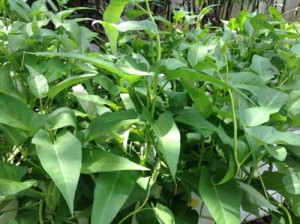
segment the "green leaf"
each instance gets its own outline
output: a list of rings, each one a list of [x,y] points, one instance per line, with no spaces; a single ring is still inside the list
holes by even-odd
[[[34,134],[42,124],[44,119],[42,116],[36,113],[31,110],[22,102],[10,96],[0,93],[0,123],[2,123],[12,127],[18,128],[29,132],[32,134]],[[18,113],[15,112],[18,111]]]
[[[206,168],[202,166],[200,177],[199,187],[199,191],[201,198],[204,202],[213,218],[217,224],[240,224],[240,211],[241,195],[238,186],[235,181],[231,181],[221,185],[215,185],[212,180]]]
[[[158,139],[158,147],[160,151],[164,157],[172,175],[174,179],[176,174],[180,151],[180,133],[173,119],[173,117],[171,113],[167,111],[159,116],[158,120],[155,122],[154,129]]]
[[[209,117],[212,113],[213,112],[212,107],[212,103],[209,98],[205,93],[205,90],[203,89],[199,89],[195,87],[195,83],[189,79],[181,79],[181,82],[183,86],[188,93],[190,97],[193,101],[196,107],[199,111],[204,117]]]
[[[46,123],[46,127],[50,130],[56,130],[64,127],[71,126],[75,128],[76,128],[77,124],[76,123],[76,118],[74,113],[71,109],[66,107],[63,107],[56,110],[49,115],[48,115]]]
[[[289,93],[288,99],[286,105],[288,112],[291,113],[296,116],[300,114],[300,90],[294,90]]]
[[[110,107],[115,110],[121,109],[119,108],[121,107],[117,105],[111,101],[105,99],[97,95],[92,95],[78,94],[74,94],[79,101],[81,100],[86,101],[93,104],[101,106],[106,105]]]
[[[2,132],[6,140],[10,143],[14,145],[19,146],[23,144],[29,136],[29,135],[26,131],[13,127],[4,124],[0,124],[0,129]]]
[[[87,130],[86,137],[86,142],[90,141],[102,135],[107,134],[112,131],[113,131],[122,127],[125,127],[135,123],[139,121],[139,120],[135,111],[133,110],[127,110],[125,111],[121,111],[113,113],[109,112],[105,113],[101,116],[97,116],[91,123]]]
[[[252,213],[253,214],[257,216],[259,216],[259,207],[271,210],[272,211],[277,211],[276,207],[269,202],[262,194],[250,185],[246,184],[242,182],[239,182],[238,185],[242,192],[242,206],[244,210]]]
[[[260,76],[263,81],[267,82],[271,80],[274,76],[275,73],[273,69],[273,66],[268,58],[257,55],[254,55],[252,59],[252,64],[250,68],[254,71]]]
[[[104,22],[111,23],[118,23],[119,20],[121,15],[124,8],[130,1],[131,0],[111,0],[104,12],[103,17]],[[112,51],[114,55],[117,55],[117,41],[119,34],[119,32],[115,29],[110,28],[112,27],[105,27],[104,25],[105,31],[105,32],[109,40]]]
[[[38,98],[41,98],[45,96],[49,90],[49,85],[48,87],[47,79],[41,74],[33,76],[31,74],[28,78],[28,81],[29,87],[34,96]]]
[[[258,143],[262,145],[267,144],[284,144],[291,145],[300,146],[300,135],[295,134],[290,132],[283,132],[277,131],[274,127],[264,126],[258,126],[256,127],[246,128],[247,133],[251,135],[252,137],[258,141]]]
[[[94,193],[94,201],[92,211],[91,224],[98,224],[111,223],[129,196],[134,186],[136,181],[136,177],[130,172],[126,171],[121,171],[117,172],[113,172],[103,173],[99,174],[96,181],[96,185]]]
[[[84,74],[82,75],[74,76],[70,77],[55,85],[51,86],[47,95],[49,96],[47,97],[53,98],[60,92],[69,87],[75,84],[82,82],[95,76],[97,74]]]
[[[101,150],[96,150],[92,149],[90,150],[86,149],[83,151],[82,166],[81,172],[87,174],[91,173],[106,172],[116,171],[127,170],[149,170],[149,169],[133,162],[126,158],[121,156],[116,155],[110,152],[108,152]]]
[[[288,96],[286,93],[270,88],[263,88],[259,93],[257,97],[258,97],[258,104],[263,107],[268,108],[268,109],[271,113],[275,113],[279,111],[281,107],[285,104],[288,98]]]
[[[158,61],[158,65],[160,66],[164,66],[169,70],[175,70],[181,68],[186,68],[189,66],[180,60],[175,58],[169,58],[167,59],[162,59]]]
[[[300,173],[293,173],[291,174],[285,175],[282,179],[284,186],[287,192],[293,195],[299,195],[300,193]]]
[[[175,224],[175,220],[174,216],[172,212],[169,208],[158,203],[157,203],[155,208],[154,209],[156,217],[160,224]]]
[[[103,21],[99,21],[100,24],[104,25],[104,27],[112,26],[112,27],[116,29],[120,32],[135,31],[147,30],[147,31],[151,32],[152,35],[156,35],[158,33],[158,29],[156,24],[148,20],[143,20],[139,21],[128,21],[122,22],[119,24],[114,24],[112,23],[110,24]]]
[[[279,161],[284,161],[286,159],[287,155],[287,151],[284,147],[278,146],[271,146],[273,147],[266,146],[266,149],[269,154],[273,157]]]
[[[218,132],[218,128],[208,121],[201,115],[197,109],[189,109],[183,111],[177,116],[175,118],[176,121],[195,127],[206,130],[209,130],[213,132]]]
[[[36,184],[36,180],[29,180],[22,182],[21,183],[21,178],[25,175],[26,171],[26,167],[21,167],[6,163],[0,161],[0,171],[1,169],[0,176],[0,198],[9,196],[17,194],[19,192],[29,188],[35,184]]]
[[[135,81],[137,78],[128,74],[126,74],[118,69],[115,65],[115,64],[109,61],[104,60],[99,58],[88,56],[83,54],[71,53],[67,53],[61,52],[57,53],[53,52],[42,52],[38,53],[34,53],[35,55],[46,56],[56,56],[61,57],[70,58],[83,61],[84,62],[90,63],[96,66],[104,69],[119,76],[127,79],[131,81]]]
[[[0,92],[1,92],[8,95],[17,95],[18,93],[15,88],[13,84],[10,72],[10,64],[6,64],[1,66],[0,75]]]
[[[238,72],[234,73],[229,73],[228,76],[228,81],[230,85],[238,89],[247,90],[251,92],[252,94],[257,95],[261,90],[262,89],[266,87],[265,83],[264,82],[260,77],[253,73],[249,72]]]
[[[65,132],[65,133],[57,137],[55,140],[51,139],[50,134],[46,131],[41,129],[33,138],[32,143],[36,145],[37,154],[40,160],[43,167],[52,179],[61,192],[67,203],[70,210],[71,214],[73,214],[74,206],[74,199],[81,168],[81,160],[82,154],[81,149],[81,145],[80,141],[69,132]]]
[[[203,60],[206,56],[208,54],[208,50],[206,46],[205,47],[201,41],[199,41],[194,44],[193,44],[188,52],[187,58],[189,63],[192,67],[195,67],[198,63],[199,62]]]
[[[261,124],[265,123],[269,121],[270,113],[268,109],[269,108],[259,107],[254,107],[250,108],[244,109],[238,111],[238,116],[242,125],[249,127],[257,126]]]

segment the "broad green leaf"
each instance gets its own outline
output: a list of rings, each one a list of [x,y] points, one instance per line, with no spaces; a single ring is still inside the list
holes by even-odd
[[[1,92],[5,94],[10,95],[10,94],[17,95],[18,93],[15,88],[13,84],[12,79],[10,72],[10,64],[6,64],[1,66],[0,75],[0,92]]]
[[[187,58],[189,63],[192,67],[196,66],[198,63],[199,62],[203,60],[206,56],[208,54],[208,50],[206,46],[205,47],[201,41],[199,41],[194,44],[193,44],[188,52]]]
[[[0,162],[0,171],[1,169],[0,178],[0,198],[3,197],[11,196],[16,194],[19,192],[29,188],[35,184],[36,184],[36,180],[27,180],[23,182],[21,182],[21,178],[25,175],[26,171],[26,167],[22,167],[2,162]]]
[[[160,224],[175,224],[175,220],[174,216],[172,212],[169,208],[158,203],[157,203],[155,208],[154,209],[156,217]]]
[[[140,21],[128,21],[122,22],[118,24],[108,23],[103,21],[99,21],[99,23],[103,25],[106,29],[108,27],[112,27],[114,28],[120,32],[135,31],[147,30],[148,31],[153,35],[155,35],[158,33],[158,29],[156,24],[148,20],[142,20]]]
[[[293,195],[299,195],[300,193],[300,173],[293,173],[291,174],[285,175],[282,179],[284,185],[287,192]]]
[[[300,135],[290,132],[283,132],[277,131],[274,127],[266,126],[256,126],[258,127],[245,128],[246,132],[250,135],[262,145],[267,144],[282,144],[300,146]]]
[[[36,132],[41,125],[42,125],[44,118],[40,115],[36,113],[31,110],[22,102],[10,96],[0,93],[0,123],[5,124],[9,126],[21,129],[30,132],[31,134]]]
[[[106,105],[110,107],[115,110],[121,109],[119,108],[121,107],[117,105],[111,101],[105,99],[97,95],[92,95],[78,94],[74,94],[79,101],[81,100],[85,101],[101,106]]]
[[[97,116],[91,123],[87,130],[86,136],[86,140],[87,142],[92,140],[100,136],[105,134],[109,134],[109,132],[119,129],[119,128],[128,126],[135,123],[139,121],[139,120],[135,111],[133,110],[125,110],[127,111],[122,111],[111,113],[113,112],[107,112],[100,116]]]
[[[279,193],[280,194],[288,201],[292,211],[297,215],[300,215],[299,209],[300,205],[300,195],[298,194],[292,194],[288,192],[284,183],[283,182],[283,178],[288,175],[278,172],[273,172],[265,171],[262,176],[266,189],[271,190],[273,190]],[[289,190],[293,191],[291,188]],[[292,186],[291,186],[292,188],[294,187]]]
[[[13,127],[4,124],[0,124],[0,129],[2,132],[6,140],[10,143],[14,145],[19,146],[23,144],[29,136],[29,135],[26,131]]]
[[[269,202],[262,194],[250,185],[246,184],[242,182],[239,182],[238,185],[242,192],[242,206],[244,210],[249,212],[257,216],[259,216],[259,207],[273,211],[277,211],[276,207]]]
[[[69,87],[75,84],[82,82],[95,76],[97,74],[84,74],[82,75],[74,76],[70,77],[55,85],[51,86],[47,95],[49,96],[47,97],[53,98],[60,92]]]
[[[46,128],[50,130],[57,130],[57,129],[69,126],[76,128],[77,124],[76,123],[76,118],[74,113],[71,109],[66,107],[63,107],[56,110],[49,115],[48,115],[46,123]]]
[[[291,113],[296,116],[300,114],[300,90],[294,90],[289,93],[288,99],[286,105],[288,112]]]
[[[85,55],[84,54],[70,53],[58,52],[60,53],[45,52],[41,52],[39,53],[35,53],[33,54],[44,56],[54,56],[61,57],[70,58],[93,64],[94,65],[98,67],[102,68],[108,71],[118,75],[131,81],[135,81],[137,78],[129,74],[126,74],[118,69],[113,62],[108,61],[98,58]]]
[[[69,132],[65,132],[63,135],[57,136],[55,140],[51,139],[50,134],[46,131],[41,129],[33,138],[32,143],[36,145],[37,154],[40,160],[43,167],[52,179],[61,192],[67,203],[70,210],[71,214],[73,214],[74,206],[74,199],[81,168],[81,160],[82,154],[80,141]]]
[[[10,10],[12,10],[16,12],[20,19],[22,19],[27,22],[31,21],[30,20],[30,8],[28,4],[22,0],[8,0],[8,3],[10,7]]]
[[[213,218],[217,224],[240,224],[240,212],[241,196],[239,188],[235,181],[231,181],[221,185],[215,185],[212,180],[206,168],[202,166],[200,177],[199,187],[199,191],[201,198],[204,202]]]
[[[173,70],[181,68],[186,68],[189,66],[180,60],[175,58],[169,58],[167,59],[160,59],[162,60],[158,61],[158,65],[160,66],[164,66],[169,70]]]
[[[47,80],[44,75],[40,74],[38,75],[31,75],[28,77],[28,81],[29,87],[34,96],[38,98],[41,98],[45,96],[49,90],[49,86],[48,85]]]
[[[251,92],[252,94],[257,95],[261,90],[262,89],[266,87],[266,85],[262,79],[260,77],[253,73],[249,72],[238,72],[234,73],[229,73],[228,76],[228,81],[230,85],[238,89],[247,90]]]
[[[286,159],[287,155],[287,151],[284,147],[278,146],[266,146],[266,149],[269,154],[273,157],[279,161],[284,161]]]
[[[175,180],[180,151],[180,133],[173,119],[173,117],[171,113],[167,111],[168,112],[162,113],[156,122],[155,121],[154,130],[158,139],[158,147],[164,157],[172,175]]]
[[[135,163],[124,157],[116,155],[110,152],[106,152],[102,150],[98,149],[99,150],[90,150],[86,149],[83,151],[82,166],[81,172],[87,174],[89,173],[108,172],[126,170],[147,170],[149,169],[145,167]]]
[[[20,192],[29,188],[38,182],[35,180],[27,180],[23,182],[4,179],[0,179],[0,198],[3,197],[11,196],[15,195]]]
[[[195,83],[189,79],[181,79],[181,82],[183,86],[188,93],[190,97],[193,101],[196,107],[199,111],[204,117],[209,117],[212,113],[213,112],[212,107],[212,103],[208,96],[205,94],[205,90],[203,89],[199,89],[195,87]]]
[[[119,20],[124,8],[130,1],[131,0],[111,0],[104,12],[103,17],[104,22],[111,23],[118,23]],[[117,41],[119,34],[119,33],[116,29],[112,29],[112,28],[108,26],[106,28],[104,25],[105,31],[105,32],[109,40],[112,51],[114,55],[117,55]]]
[[[275,113],[279,111],[281,107],[285,104],[288,98],[288,96],[286,93],[270,88],[263,88],[259,93],[257,97],[258,97],[258,104],[263,107],[268,108],[268,109],[271,113]]]
[[[213,132],[217,132],[218,130],[218,128],[208,121],[201,115],[197,109],[189,109],[183,111],[177,116],[175,117],[175,121],[183,123],[189,125],[193,127],[196,127],[201,129],[208,130]]]
[[[250,107],[252,108],[243,109],[238,111],[238,113],[237,113],[240,120],[241,124],[247,127],[251,127],[260,125],[269,121],[270,113],[271,112],[267,109],[269,108],[259,107]]]
[[[125,171],[119,171],[117,172],[100,173],[97,178],[96,182],[96,186],[94,192],[94,199],[92,211],[91,224],[98,224],[111,223],[129,196],[134,186],[135,186],[136,178],[131,172]]]
[[[118,69],[126,74],[129,74],[137,76],[151,76],[155,74],[152,72],[148,72],[147,70],[140,68],[139,64],[135,63],[130,57],[128,58],[123,58],[117,61],[115,64]]]
[[[273,69],[273,66],[268,58],[257,55],[254,55],[252,59],[252,64],[250,68],[258,74],[261,78],[263,80],[266,82],[270,81],[273,77],[274,78],[275,73]]]

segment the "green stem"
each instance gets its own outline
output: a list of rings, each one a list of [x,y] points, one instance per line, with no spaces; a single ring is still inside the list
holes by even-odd
[[[293,224],[293,222],[290,214],[288,210],[281,204],[279,204],[279,207],[284,211],[287,216],[288,220],[288,224]]]
[[[135,210],[130,213],[123,218],[118,224],[121,224],[127,220],[127,219],[143,210],[143,208],[146,204],[149,198],[151,190],[152,187],[155,182],[157,177],[159,173],[160,165],[160,160],[158,159],[155,167],[151,177],[150,177],[147,188],[147,192],[146,197],[142,204]]]
[[[39,222],[40,224],[44,224],[43,219],[43,213],[42,215],[43,211],[43,203],[42,199],[39,203]]]
[[[233,141],[234,158],[236,165],[235,179],[238,175],[240,170],[241,163],[240,165],[238,158],[238,153],[237,136],[237,119],[235,109],[234,100],[232,92],[229,88],[228,91],[228,92],[230,99],[231,106],[233,125],[234,132]],[[225,49],[224,58],[226,69],[226,82],[228,85],[228,78],[229,70],[226,53],[226,51]]]

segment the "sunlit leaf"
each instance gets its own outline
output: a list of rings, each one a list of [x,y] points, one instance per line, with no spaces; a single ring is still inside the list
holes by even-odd
[[[89,173],[108,172],[126,170],[147,170],[149,169],[133,162],[128,159],[121,156],[116,155],[110,152],[106,152],[102,150],[98,149],[99,150],[90,150],[86,149],[83,151],[82,166],[81,172],[84,173]]]
[[[112,223],[113,220],[126,200],[129,196],[134,186],[136,181],[136,177],[131,173],[127,171],[121,171],[117,172],[113,172],[103,173],[99,174],[96,181],[96,185],[94,193],[94,200],[92,212],[91,223],[94,224]]]
[[[201,198],[204,202],[215,221],[219,224],[240,224],[240,211],[241,195],[238,186],[235,181],[231,181],[221,185],[215,185],[212,180],[206,168],[202,166],[199,184],[199,191]]]
[[[160,224],[175,224],[175,220],[174,216],[172,212],[169,208],[158,203],[157,203],[155,208],[154,209],[157,219],[158,220]]]
[[[199,62],[203,60],[208,53],[207,47],[203,45],[204,44],[200,41],[199,41],[192,45],[188,53],[187,58],[191,66],[194,67]]]
[[[174,121],[171,113],[169,112],[164,112],[155,123],[154,129],[158,138],[158,147],[164,157],[172,175],[174,179],[176,174],[180,151],[180,133]]]
[[[61,192],[67,203],[72,215],[74,208],[74,199],[81,168],[81,160],[82,154],[81,149],[81,145],[80,141],[69,132],[66,132],[55,139],[51,139],[50,134],[46,131],[41,129],[33,138],[32,143],[36,145],[37,154],[40,160],[43,167],[52,179]]]
[[[295,195],[299,195],[300,193],[300,173],[293,173],[291,174],[285,175],[282,180],[286,190],[291,194]]]
[[[267,82],[268,81],[269,81],[274,77],[275,73],[273,69],[273,66],[268,58],[257,55],[254,55],[252,59],[252,62],[251,69],[257,73],[262,79],[263,80]]]

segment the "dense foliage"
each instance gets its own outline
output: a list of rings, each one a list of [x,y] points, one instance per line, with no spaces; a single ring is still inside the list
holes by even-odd
[[[118,223],[176,223],[197,223],[199,218],[211,219],[220,224],[240,224],[240,208],[259,217],[260,209],[270,214],[274,223],[298,223],[300,214],[300,136],[293,132],[300,123],[300,51],[299,24],[286,22],[274,7],[268,7],[269,15],[258,14],[241,11],[238,17],[224,23],[222,28],[200,23],[202,18],[211,11],[210,7],[204,8],[196,15],[183,10],[173,12],[172,22],[162,17],[153,15],[148,1],[111,0],[103,15],[103,19],[95,21],[78,16],[83,8],[66,8],[63,1],[46,5],[44,0],[36,1],[30,6],[22,0],[0,0],[0,109],[0,222],[19,223],[87,223],[97,224]],[[193,209],[195,202],[191,197],[192,192],[199,196],[210,211],[211,217],[199,214]],[[104,29],[105,37],[81,25],[88,22]],[[274,197],[275,192],[282,197]]]

